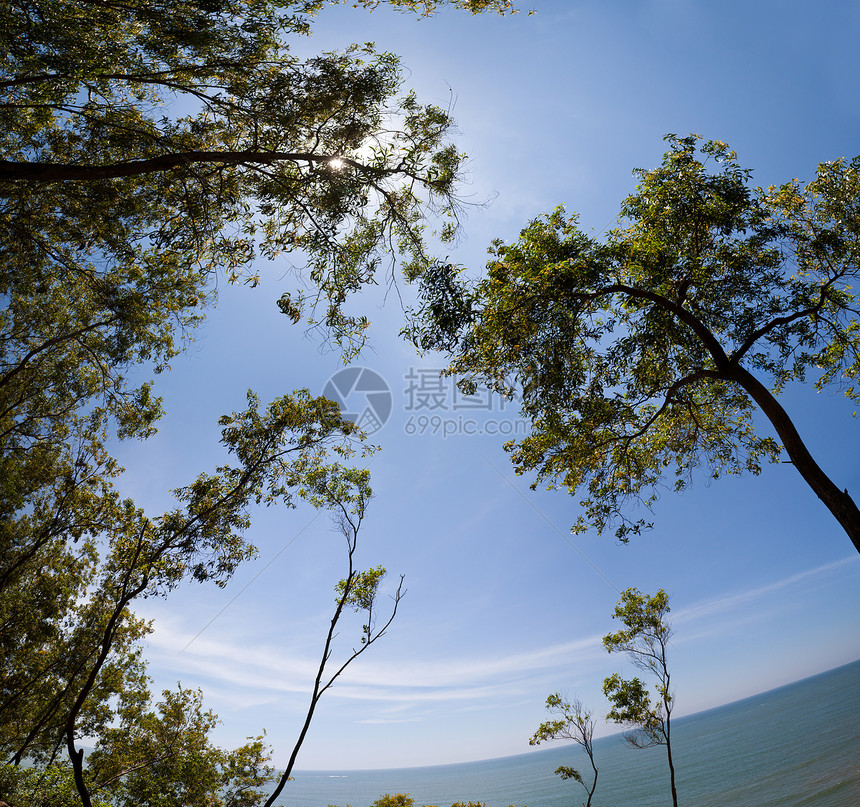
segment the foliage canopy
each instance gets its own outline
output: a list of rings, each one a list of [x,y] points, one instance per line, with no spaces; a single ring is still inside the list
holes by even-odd
[[[218,269],[234,280],[257,283],[254,257],[298,253],[307,264],[308,300],[323,302],[319,320],[346,344],[361,341],[365,320],[342,313],[346,296],[373,280],[382,256],[398,249],[407,255],[406,272],[418,272],[428,259],[421,230],[430,210],[449,221],[440,228],[449,237],[455,225],[453,191],[462,156],[447,139],[452,122],[444,109],[421,105],[411,93],[401,94],[397,57],[365,45],[301,60],[290,51],[291,40],[311,33],[313,17],[327,0],[182,0],[113,2],[53,0],[3,6],[0,45],[7,58],[0,73],[0,212],[4,225],[2,253],[10,274],[24,274],[37,286],[73,277],[112,291],[121,300],[98,299],[103,313],[115,312],[141,275],[183,288],[172,304],[180,323],[202,304],[201,280]],[[390,4],[426,14],[447,3],[473,11],[512,10],[507,0],[387,0]],[[299,318],[303,298],[284,296],[281,306],[288,315]],[[365,0],[358,5],[377,6],[380,0]]]
[[[848,493],[834,484],[813,459],[777,396],[789,382],[813,379],[819,388],[835,383],[853,400],[860,398],[860,326],[855,286],[860,276],[860,158],[820,164],[817,177],[806,185],[795,181],[765,190],[750,188],[750,175],[725,143],[671,135],[660,167],[637,171],[639,186],[622,204],[620,223],[601,240],[587,234],[561,209],[531,222],[514,244],[495,242],[486,277],[473,286],[462,281],[455,266],[433,264],[422,279],[424,303],[411,334],[419,347],[453,351],[450,371],[465,375],[467,392],[480,380],[509,395],[520,388],[531,434],[507,445],[518,473],[536,472],[536,481],[581,493],[584,510],[574,529],[615,527],[621,541],[645,528],[647,519],[631,516],[631,506],[654,503],[657,488],[669,478],[677,491],[687,487],[694,467],[704,466],[712,476],[760,471],[763,463],[776,461],[784,450],[800,474],[837,519],[860,552],[860,512]],[[753,421],[757,408],[769,419],[779,440],[758,434]]]

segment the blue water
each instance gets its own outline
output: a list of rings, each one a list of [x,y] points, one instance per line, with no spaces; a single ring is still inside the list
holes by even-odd
[[[712,710],[672,721],[679,805],[687,807],[860,807],[860,661],[796,683]],[[491,807],[526,805],[530,807],[577,807],[585,801],[581,785],[552,775],[561,763],[588,770],[587,760],[576,746],[557,746],[550,749],[511,757],[452,765],[384,770],[296,772],[278,803],[290,807],[326,807],[330,805],[367,807],[384,793],[409,793],[417,805],[450,805],[456,802],[484,802]],[[671,804],[664,748],[633,750],[617,735],[595,741],[595,759],[601,774],[592,807],[663,807]]]

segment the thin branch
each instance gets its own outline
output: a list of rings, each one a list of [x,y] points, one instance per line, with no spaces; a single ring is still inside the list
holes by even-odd
[[[835,284],[836,280],[841,279],[841,275],[835,275],[820,287],[818,301],[813,305],[799,311],[775,318],[751,333],[747,338],[729,357],[729,361],[734,364],[738,363],[745,353],[751,349],[754,343],[774,329],[803,318],[811,316],[819,312],[823,307],[826,301],[826,291]]]

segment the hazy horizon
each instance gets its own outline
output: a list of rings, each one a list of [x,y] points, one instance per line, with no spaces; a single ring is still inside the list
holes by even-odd
[[[307,772],[320,773],[403,771],[428,768],[446,768],[479,763],[500,761],[550,752],[565,747],[569,749],[576,745],[571,741],[561,741],[532,748],[522,752],[495,757],[459,762],[441,763],[429,765],[405,766],[396,766],[388,768],[296,768],[295,773]],[[860,664],[860,658],[767,690],[760,691],[726,703],[685,714],[673,714],[673,720],[676,724],[690,718],[695,718],[717,710],[738,705],[746,701],[774,693],[778,691],[836,671],[848,666]],[[621,729],[595,736],[595,743],[606,741],[621,737],[626,731]]]

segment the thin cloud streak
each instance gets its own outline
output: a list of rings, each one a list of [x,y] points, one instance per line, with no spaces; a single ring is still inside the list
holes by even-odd
[[[840,560],[809,569],[771,583],[734,594],[703,601],[673,612],[673,620],[675,624],[706,619],[747,606],[751,603],[814,577],[827,575],[844,569],[858,562],[857,556],[849,556]]]
[[[592,636],[539,649],[491,658],[417,660],[407,663],[382,663],[369,660],[350,669],[346,677],[331,693],[334,697],[355,699],[436,701],[495,696],[516,687],[521,677],[604,655],[600,637]],[[187,643],[190,634],[163,622],[148,640],[156,665],[180,674],[193,673],[221,683],[279,692],[306,693],[316,671],[317,659],[292,657],[279,648],[259,646],[254,648],[225,639],[216,640],[200,637],[189,647]]]
[[[518,694],[535,675],[545,675],[556,669],[571,669],[606,656],[600,634],[536,649],[491,658],[483,657],[382,662],[369,659],[351,669],[330,692],[330,697],[357,702],[378,701],[400,704],[409,704],[483,700]],[[182,675],[201,675],[223,689],[238,688],[265,700],[265,694],[307,694],[319,660],[311,656],[299,657],[289,655],[283,648],[269,645],[251,646],[228,638],[212,639],[198,634],[192,645],[188,641],[194,633],[180,629],[174,621],[162,620],[149,640],[156,665]],[[676,633],[676,641],[687,643],[709,637],[758,611],[750,606],[788,588],[844,571],[857,561],[851,557],[800,572],[780,580],[748,590],[696,603],[673,613],[675,625],[684,624],[683,631]],[[412,718],[377,718],[386,722],[413,722]]]

